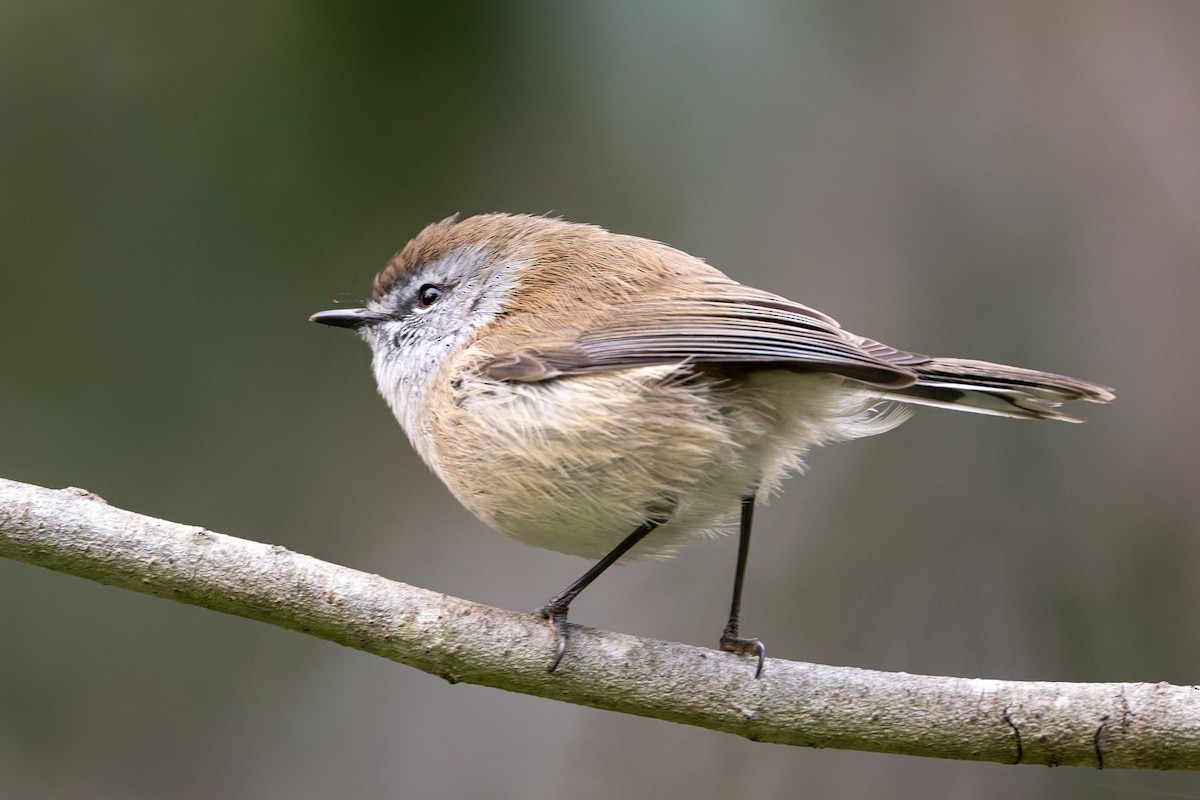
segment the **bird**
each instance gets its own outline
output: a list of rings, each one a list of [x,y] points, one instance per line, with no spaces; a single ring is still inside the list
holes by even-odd
[[[489,526],[523,543],[596,560],[582,576],[537,610],[553,630],[556,644],[545,668],[557,670],[568,648],[568,611],[574,598],[617,561],[668,557],[688,541],[722,532],[736,519],[739,543],[730,613],[718,643],[721,650],[756,659],[755,676],[761,676],[767,650],[761,640],[740,633],[740,612],[755,504],[776,490],[784,477],[801,469],[805,452],[812,447],[883,433],[907,420],[911,406],[929,406],[1018,419],[1080,421],[1060,409],[1067,402],[1108,403],[1113,389],[1073,377],[976,360],[920,355],[849,332],[824,312],[736,281],[701,259],[657,241],[547,216],[494,213],[443,219],[424,228],[378,272],[365,306],[317,312],[310,321],[354,330],[370,345],[377,388],[419,455],[462,504]]]

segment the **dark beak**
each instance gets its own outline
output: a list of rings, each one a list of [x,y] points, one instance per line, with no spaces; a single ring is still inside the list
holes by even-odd
[[[386,317],[364,308],[356,308],[354,309],[339,309],[323,311],[313,314],[308,320],[330,326],[353,329],[357,329],[366,325],[381,321]]]

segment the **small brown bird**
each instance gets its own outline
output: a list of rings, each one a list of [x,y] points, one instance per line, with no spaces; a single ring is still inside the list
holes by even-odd
[[[758,676],[766,653],[761,641],[739,634],[739,610],[755,500],[773,490],[809,447],[881,433],[905,421],[910,403],[1016,418],[1079,421],[1057,410],[1067,401],[1109,402],[1112,390],[1076,378],[980,361],[917,355],[847,332],[825,314],[777,295],[739,284],[701,260],[657,242],[545,217],[493,214],[440,221],[425,228],[377,275],[367,308],[322,311],[310,320],[356,330],[371,345],[377,386],[419,454],[461,502],[487,524],[524,543],[599,560],[588,572],[539,610],[556,632],[557,648],[547,667],[555,670],[565,652],[569,603],[619,558],[665,557],[689,540],[715,531],[740,508],[740,542],[731,610],[720,649],[756,657]]]

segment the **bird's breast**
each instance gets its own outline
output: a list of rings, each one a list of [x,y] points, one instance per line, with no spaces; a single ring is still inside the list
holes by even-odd
[[[527,383],[491,380],[474,371],[443,382],[429,396],[423,430],[431,464],[456,496],[483,521],[515,539],[555,551],[600,558],[651,516],[668,515],[671,519],[639,550],[641,555],[666,555],[683,540],[718,525],[756,481],[735,421],[706,384],[679,379],[677,366],[642,368]]]
[[[708,375],[669,365],[559,378],[533,383],[495,381],[474,370],[452,371],[427,394],[419,435],[426,440],[418,448],[460,501],[484,521],[515,539],[552,550],[594,558],[601,557],[649,517],[665,515],[671,520],[653,533],[635,555],[667,555],[686,539],[717,529],[745,497],[795,464],[795,456],[808,442],[777,442],[782,412],[757,392],[747,395],[728,377]]]

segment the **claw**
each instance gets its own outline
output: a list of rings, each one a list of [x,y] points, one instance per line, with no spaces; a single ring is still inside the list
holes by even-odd
[[[757,665],[755,673],[755,679],[761,678],[765,660],[765,645],[757,638],[742,638],[723,634],[720,641],[720,647],[722,651],[735,653],[741,655],[750,655],[757,656]]]
[[[567,632],[566,628],[567,612],[566,608],[557,608],[551,605],[547,605],[537,610],[537,614],[547,620],[556,637],[556,650],[555,654],[545,667],[546,672],[554,672],[564,656],[567,644]]]

